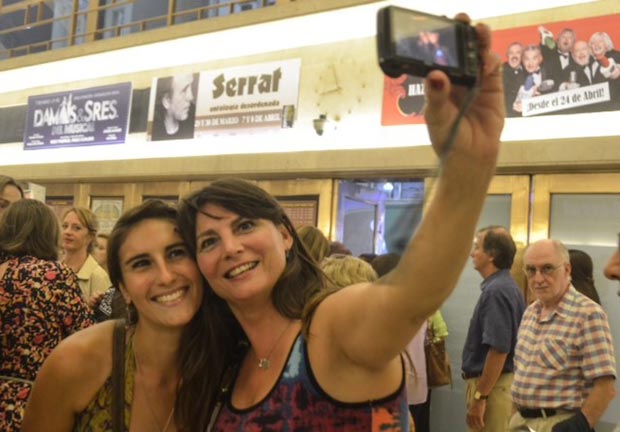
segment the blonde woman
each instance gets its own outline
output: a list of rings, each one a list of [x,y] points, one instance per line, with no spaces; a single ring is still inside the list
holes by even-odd
[[[313,226],[302,226],[297,229],[297,233],[302,242],[312,257],[313,257],[318,264],[329,254],[330,248],[330,243],[321,230]]]
[[[367,282],[373,282],[379,277],[371,265],[365,261],[351,255],[335,254],[323,259],[320,266],[323,271],[339,289],[356,283]]]
[[[79,285],[87,301],[95,294],[105,292],[111,285],[108,275],[91,254],[93,251],[96,239],[98,224],[95,214],[87,208],[73,207],[64,213],[62,223],[62,246],[65,253],[63,261],[77,274]]]

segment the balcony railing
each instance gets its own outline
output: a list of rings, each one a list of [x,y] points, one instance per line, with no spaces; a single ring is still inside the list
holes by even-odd
[[[206,19],[241,13],[249,10],[273,6],[294,0],[168,0],[166,9],[165,3],[146,0],[0,0],[0,60],[7,59],[84,44],[105,39],[117,38],[126,35]],[[194,6],[197,2],[202,4],[198,7]]]

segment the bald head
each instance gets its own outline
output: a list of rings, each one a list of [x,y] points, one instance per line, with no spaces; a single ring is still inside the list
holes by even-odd
[[[524,255],[524,261],[527,262],[527,258],[529,253],[537,252],[541,250],[548,251],[554,255],[562,264],[570,264],[570,259],[568,250],[563,243],[557,240],[551,239],[543,239],[530,244],[525,250]]]

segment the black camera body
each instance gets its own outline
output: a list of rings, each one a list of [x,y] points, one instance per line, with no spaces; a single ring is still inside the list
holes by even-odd
[[[477,83],[481,65],[477,35],[473,27],[460,21],[393,6],[389,6],[378,10],[377,41],[379,64],[385,74],[395,78],[403,74],[424,77],[433,69],[445,71],[452,83],[471,87]]]

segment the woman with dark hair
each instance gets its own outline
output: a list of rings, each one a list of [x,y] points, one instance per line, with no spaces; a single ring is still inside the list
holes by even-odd
[[[77,278],[86,300],[90,300],[93,295],[105,292],[111,285],[110,279],[104,269],[100,266],[92,255],[95,246],[98,224],[96,216],[91,210],[81,207],[72,207],[64,213],[62,223],[62,246],[64,250],[64,256],[63,261],[77,274]]]
[[[12,204],[0,217],[0,430],[7,432],[20,430],[24,409],[30,393],[32,383],[45,359],[60,341],[71,334],[92,324],[90,310],[84,302],[74,274],[68,267],[58,262],[59,229],[56,216],[43,202],[27,199],[22,199]]]
[[[267,430],[409,430],[411,426],[405,391],[404,369],[401,353],[429,316],[437,310],[454,288],[467,259],[476,224],[494,171],[505,113],[499,59],[490,53],[490,30],[480,23],[477,28],[483,65],[479,90],[467,95],[463,88],[452,88],[449,78],[441,71],[429,72],[425,86],[427,104],[425,115],[430,137],[441,164],[433,197],[426,209],[425,216],[396,268],[379,280],[351,285],[340,290],[326,289],[326,278],[303,246],[290,220],[276,199],[254,184],[239,179],[225,179],[214,182],[183,200],[180,207],[180,226],[206,282],[207,303],[215,306],[214,314],[231,325],[219,327],[218,332],[241,344],[239,361],[233,361],[233,378],[224,396],[221,411],[213,417],[212,431]],[[216,355],[231,358],[227,349],[219,349]],[[469,105],[468,95],[472,105],[459,114],[461,105]]]
[[[216,321],[209,317],[204,295],[203,280],[194,260],[178,231],[176,210],[159,200],[150,200],[122,215],[110,235],[108,247],[108,266],[112,282],[121,292],[128,309],[126,326],[119,328],[119,322],[112,320],[98,324],[69,338],[56,349],[45,363],[36,380],[26,412],[23,431],[73,431],[112,430],[114,419],[110,409],[113,402],[113,337],[116,330],[124,339],[125,391],[123,424],[126,431],[204,431],[204,426],[198,426],[195,419],[200,411],[212,409],[224,366],[219,360],[212,341],[222,335],[210,330]],[[226,341],[220,339],[217,346],[226,348]]]
[[[590,256],[585,251],[574,249],[568,249],[571,268],[571,283],[577,290],[591,299],[600,305],[601,303],[598,293],[594,284],[593,273],[593,262]]]

